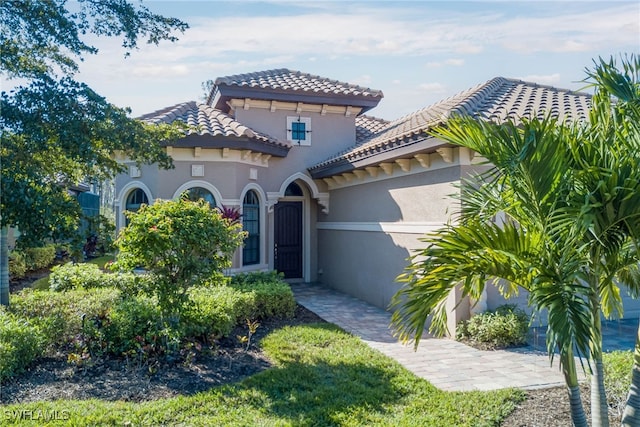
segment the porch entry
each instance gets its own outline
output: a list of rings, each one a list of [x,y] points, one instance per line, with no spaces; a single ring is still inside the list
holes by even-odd
[[[303,246],[302,237],[303,231],[302,222],[303,206],[302,201],[280,201],[274,207],[274,269],[284,274],[284,278],[303,278]]]

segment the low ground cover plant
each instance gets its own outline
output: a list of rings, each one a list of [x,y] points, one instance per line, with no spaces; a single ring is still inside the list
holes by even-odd
[[[499,307],[494,311],[489,311],[478,314],[469,319],[460,323],[457,328],[456,339],[465,341],[485,347],[490,348],[502,348],[522,345],[526,344],[530,320],[529,316],[521,309],[513,304],[506,304]]]

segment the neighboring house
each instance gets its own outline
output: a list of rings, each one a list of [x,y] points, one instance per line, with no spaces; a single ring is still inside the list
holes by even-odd
[[[243,212],[242,220],[249,236],[243,249],[235,255],[233,272],[270,269],[282,271],[287,279],[325,284],[385,309],[399,286],[394,280],[403,270],[412,251],[424,245],[417,239],[445,223],[456,206],[449,195],[457,191],[455,184],[478,167],[470,150],[450,145],[425,133],[434,126],[444,124],[452,114],[466,114],[497,121],[550,112],[562,119],[585,119],[588,114],[590,95],[499,77],[397,120],[388,121],[364,115],[381,101],[383,92],[287,69],[281,69],[217,78],[206,103],[186,102],[140,117],[150,123],[168,123],[179,120],[195,127],[182,139],[165,150],[173,157],[175,169],[165,171],[154,166],[135,167],[131,162],[128,175],[116,177],[116,217],[118,229],[125,225],[124,211],[158,199],[174,199],[187,190],[195,197],[203,197],[214,206],[235,206]],[[489,309],[505,301],[492,289],[486,297]],[[461,303],[450,322],[469,316],[469,308]]]

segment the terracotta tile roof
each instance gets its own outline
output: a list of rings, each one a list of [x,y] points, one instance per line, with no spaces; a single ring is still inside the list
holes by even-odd
[[[255,131],[248,127],[240,123],[228,115],[205,104],[190,101],[165,108],[139,117],[139,119],[149,123],[171,123],[175,121],[181,121],[191,127],[187,131],[187,135],[204,135],[228,137],[247,137],[264,143],[290,147],[289,143],[279,141],[265,134]]]
[[[283,68],[258,72],[221,77],[215,80],[215,86],[232,86],[284,90],[282,91],[320,93],[336,95],[359,96],[365,97],[380,98],[384,97],[382,91],[372,89],[363,87],[293,70]]]
[[[379,132],[389,124],[389,121],[382,119],[370,116],[364,115],[356,117],[355,123],[356,127],[356,143],[358,144],[363,142],[369,139]]]
[[[425,137],[427,131],[438,125],[444,124],[452,116],[462,114],[499,122],[511,119],[518,123],[520,117],[530,117],[536,114],[540,116],[550,112],[561,120],[587,120],[590,106],[590,95],[513,79],[497,77],[475,87],[389,123],[376,134],[348,149],[314,166],[310,170],[322,167],[341,160],[352,160],[384,152],[392,148],[403,145],[403,142]]]

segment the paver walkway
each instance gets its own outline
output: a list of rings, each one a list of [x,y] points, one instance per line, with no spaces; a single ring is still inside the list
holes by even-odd
[[[552,368],[547,354],[532,347],[492,351],[481,351],[449,339],[423,338],[417,351],[413,351],[413,345],[404,346],[393,337],[389,326],[391,315],[386,311],[340,292],[316,284],[293,284],[292,288],[297,302],[322,318],[359,337],[371,347],[396,360],[418,376],[426,379],[435,386],[443,390],[452,391],[489,390],[511,387],[530,389],[558,386],[565,384],[556,358]]]

